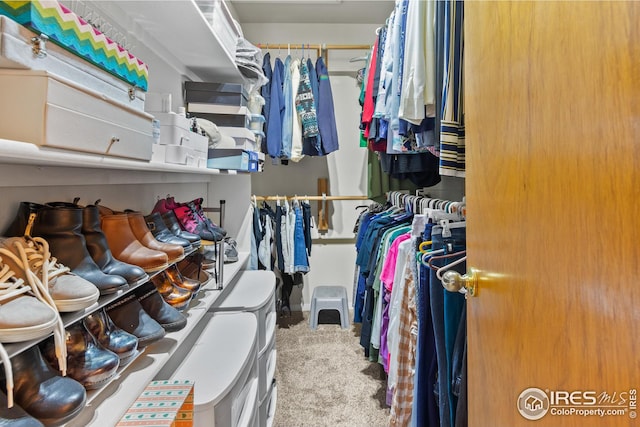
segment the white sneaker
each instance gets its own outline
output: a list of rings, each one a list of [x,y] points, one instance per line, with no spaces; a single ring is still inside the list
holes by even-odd
[[[92,305],[98,300],[100,293],[97,287],[85,279],[70,272],[69,268],[57,262],[56,258],[51,256],[48,244],[45,239],[38,237],[13,237],[9,238],[0,238],[0,250],[5,262],[16,274],[20,278],[32,285],[34,280],[38,280],[48,292],[53,300],[58,311],[63,312],[70,312],[84,309]]]

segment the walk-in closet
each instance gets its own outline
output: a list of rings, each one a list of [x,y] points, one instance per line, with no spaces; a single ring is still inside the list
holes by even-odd
[[[640,294],[635,280],[638,275],[638,129],[640,81],[640,4],[632,1],[294,0],[0,0],[0,401],[0,425],[92,427],[158,426],[193,427],[595,427],[635,425],[638,415]]]

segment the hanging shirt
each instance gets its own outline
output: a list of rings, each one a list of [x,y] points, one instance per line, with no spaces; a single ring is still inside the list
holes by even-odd
[[[446,1],[445,6],[445,22],[444,71],[442,118],[440,129],[440,174],[450,176],[465,177],[465,138],[463,72],[463,13],[464,5],[462,1]]]
[[[284,108],[285,106],[283,92],[282,78],[284,70],[284,66],[280,58],[276,58],[272,76],[270,94],[269,117],[267,124],[267,153],[270,157],[275,158],[279,157],[282,150],[282,127],[284,115]]]
[[[319,132],[314,97],[313,91],[311,86],[310,73],[304,60],[300,64],[300,80],[296,97],[296,108],[301,120],[303,137],[315,137]]]
[[[266,52],[263,58],[263,62],[262,69],[265,76],[269,81],[261,87],[260,93],[264,100],[264,104],[262,108],[262,115],[264,116],[266,125],[265,128],[265,135],[269,134],[268,133],[268,121],[270,104],[271,92],[271,84],[273,76],[273,72],[271,64],[270,53]],[[262,141],[262,147],[261,151],[264,153],[268,153],[267,144],[267,140],[266,135]]]
[[[338,135],[337,131],[333,99],[330,81],[327,68],[321,56],[316,60],[316,72],[318,76],[319,86],[318,94],[317,111],[319,127],[319,131],[321,136],[323,153],[328,154],[339,149]]]
[[[395,9],[391,14],[388,20],[388,24],[385,30],[384,42],[384,46],[381,50],[383,56],[381,62],[381,67],[379,81],[378,93],[374,112],[374,116],[380,118],[389,118],[386,114],[386,109],[387,91],[391,84],[393,62],[392,57],[393,23],[395,19]]]
[[[324,154],[322,151],[320,134],[318,129],[316,136],[312,137],[303,138],[303,155],[320,156]],[[309,73],[309,78],[313,96],[313,101],[316,114],[316,123],[318,119],[317,113],[318,109],[317,105],[319,88],[318,83],[318,77],[314,66],[310,57],[307,60],[307,69]]]
[[[291,67],[292,103],[293,111],[291,147],[290,158],[293,161],[298,162],[304,157],[302,153],[302,124],[301,117],[298,112],[296,103],[301,79],[300,68],[300,60],[294,58],[291,62]]]
[[[433,117],[435,112],[435,0],[409,2],[406,23],[405,46],[405,52],[402,76],[402,97],[399,109],[399,117],[409,122],[417,125],[421,123],[425,116]]]
[[[283,84],[284,114],[282,124],[282,148],[279,156],[283,159],[289,159],[291,155],[294,119],[294,96],[292,84],[292,69],[291,67],[292,59],[289,54],[284,61]]]
[[[364,103],[361,122],[365,126],[364,133],[365,138],[369,138],[370,134],[370,129],[374,111],[373,85],[378,52],[378,40],[376,40],[372,52],[369,70],[367,76]]]

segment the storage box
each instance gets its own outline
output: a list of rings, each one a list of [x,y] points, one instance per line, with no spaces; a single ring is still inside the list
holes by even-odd
[[[143,111],[145,103],[145,92],[118,78],[53,43],[48,43],[46,47],[47,55],[37,55],[33,53],[33,44],[32,40],[37,34],[6,16],[0,16],[0,68],[44,70],[60,76],[83,86],[105,95],[121,103]]]
[[[115,427],[142,426],[193,427],[194,411],[194,382],[187,380],[164,380],[162,381],[152,381],[120,420]]]
[[[60,148],[112,156],[125,157],[147,161],[151,159],[153,142],[152,131],[152,116],[111,99],[105,95],[95,92],[68,80],[45,71],[21,70],[0,70],[0,138],[26,142],[43,146]]]
[[[241,106],[247,106],[248,95],[242,84],[234,83],[197,82],[189,81],[185,81],[185,88],[186,96],[185,101],[188,103],[202,103]]]
[[[208,154],[207,167],[213,169],[223,169],[232,170],[249,171],[250,157],[249,152],[237,149],[209,149]]]
[[[232,127],[249,128],[251,121],[251,116],[243,112],[238,114],[222,114],[212,113],[190,112],[193,116],[204,119],[208,120],[214,123],[218,126],[228,127]]]
[[[234,141],[235,145],[233,146],[224,146],[222,142],[217,148],[238,148],[250,151],[257,151],[256,138],[255,134],[250,130],[246,128],[230,127],[219,126],[218,128],[221,134],[227,135],[232,137]]]
[[[37,33],[47,35],[51,41],[119,78],[146,91],[148,86],[148,68],[146,64],[100,32],[93,26],[58,2],[49,0],[35,0],[33,1],[6,1],[0,2],[0,14],[7,16],[19,23],[29,27]]]

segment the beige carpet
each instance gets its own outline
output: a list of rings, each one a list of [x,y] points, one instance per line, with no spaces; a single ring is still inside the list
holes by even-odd
[[[279,317],[276,335],[277,357],[276,377],[278,390],[277,406],[274,427],[320,427],[324,426],[365,427],[388,426],[389,410],[384,403],[386,382],[383,378],[384,372],[380,365],[368,361],[363,355],[363,350],[359,343],[360,325],[353,325],[347,330],[340,329],[338,311],[322,311],[317,331],[310,330],[308,323],[308,312],[293,312],[290,317]]]

